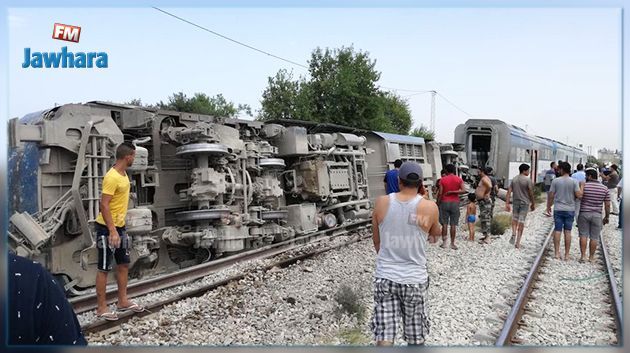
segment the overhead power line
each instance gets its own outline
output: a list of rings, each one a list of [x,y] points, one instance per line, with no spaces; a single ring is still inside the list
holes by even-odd
[[[303,68],[308,69],[307,66],[288,59],[286,59],[268,52],[257,48],[226,36],[195,23],[178,16],[167,11],[161,9],[157,7],[153,7],[154,9],[174,18],[203,30],[207,32],[227,40],[250,49],[266,55],[283,61]]]
[[[379,86],[382,88],[389,90],[399,91],[404,92],[408,92],[423,93],[427,93],[432,91],[430,90],[416,90],[402,89],[390,87],[384,86]]]
[[[439,96],[447,102],[452,106],[469,117],[473,116],[472,115],[468,113],[453,103],[449,100],[443,95],[441,93],[437,92],[438,97]]]
[[[307,66],[299,63],[279,56],[247,44],[217,32],[167,11],[153,6],[154,9],[178,20],[198,28],[209,33],[247,48],[271,57],[305,69],[310,68]],[[441,94],[433,90],[414,90],[397,88],[384,86],[379,86],[384,89],[405,92],[409,92],[413,93],[404,97],[408,97],[428,93],[436,94],[438,95],[451,105],[468,116],[470,116],[470,114],[464,111]],[[431,111],[435,111],[433,107]]]

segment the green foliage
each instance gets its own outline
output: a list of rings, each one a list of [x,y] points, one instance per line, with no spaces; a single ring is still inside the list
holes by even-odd
[[[534,192],[534,199],[536,203],[537,205],[546,201],[545,196],[543,193],[543,186],[541,185],[535,185],[533,190]]]
[[[420,127],[416,128],[414,128],[410,134],[410,135],[423,138],[427,141],[431,141],[435,140],[435,134],[433,131],[429,130],[429,128],[424,125],[420,125]]]
[[[355,327],[355,328],[344,330],[340,335],[342,339],[346,342],[351,345],[366,345],[371,343],[371,338],[365,335],[360,327]]]
[[[129,105],[133,105],[135,106],[144,107],[145,106],[139,98],[135,98],[128,101],[123,104]]]
[[[209,96],[203,93],[195,93],[192,97],[188,97],[182,92],[178,92],[169,97],[166,103],[161,101],[156,105],[160,109],[173,110],[177,111],[194,113],[218,116],[227,117],[231,117],[236,116],[239,112],[243,112],[248,115],[252,116],[251,109],[247,104],[236,104],[225,99],[221,93],[214,96]]]
[[[596,165],[600,166],[602,165],[600,161],[594,156],[589,155],[587,158],[587,163],[594,164],[598,164]]]
[[[362,321],[363,317],[365,313],[365,308],[360,299],[359,295],[349,286],[344,284],[338,290],[335,294],[334,300],[340,305],[341,309],[345,312],[350,316],[355,315],[359,321]]]
[[[364,129],[407,134],[412,123],[411,114],[407,103],[402,97],[377,89],[377,83],[381,74],[375,68],[376,61],[371,59],[368,52],[355,51],[353,47],[343,47],[339,49],[318,48],[313,51],[309,63],[309,77],[296,79],[287,70],[280,70],[275,76],[268,79],[268,87],[264,90],[261,103],[262,107],[259,118],[263,120],[276,119],[295,119],[338,124]]]
[[[490,233],[494,235],[503,235],[507,229],[511,228],[511,224],[512,216],[509,214],[498,214],[494,216],[490,225]]]

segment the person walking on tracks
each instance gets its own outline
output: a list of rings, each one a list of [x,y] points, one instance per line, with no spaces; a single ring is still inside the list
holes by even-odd
[[[460,203],[459,195],[467,192],[466,191],[463,179],[455,175],[456,169],[454,164],[448,164],[445,168],[447,175],[441,178],[438,191],[440,224],[442,225],[442,241],[441,248],[446,248],[447,238],[447,232],[450,225],[450,245],[451,249],[457,250],[457,246],[455,245],[456,231],[459,223],[460,211],[459,207]]]
[[[403,330],[403,337],[409,345],[423,345],[429,332],[430,326],[428,312],[428,291],[429,281],[427,268],[426,241],[427,234],[437,236],[441,231],[438,220],[438,208],[434,202],[425,199],[418,194],[418,188],[422,180],[422,170],[419,164],[412,162],[404,162],[399,171],[399,180],[400,192],[378,197],[376,202],[372,220],[373,240],[377,255],[374,279],[374,313],[371,323],[371,328],[377,345],[392,345],[395,338],[398,323],[402,318]]]
[[[551,185],[552,181],[556,178],[557,167],[556,162],[551,162],[550,165],[550,169],[545,172],[544,178],[543,180],[544,190],[547,194],[547,200],[549,200],[549,192]],[[545,216],[551,217],[551,214],[545,212]]]
[[[520,248],[520,243],[523,233],[527,214],[529,210],[534,211],[535,209],[535,201],[533,189],[534,187],[532,180],[529,176],[530,170],[530,166],[524,163],[519,166],[520,174],[512,179],[507,192],[506,199],[506,210],[509,212],[512,211],[512,236],[511,235],[510,243],[515,245],[516,248]],[[511,194],[513,198],[513,212],[511,208],[510,198]]]
[[[384,179],[384,186],[387,194],[399,192],[398,177],[399,169],[403,162],[398,158],[394,163],[395,168],[386,172]]]
[[[492,184],[485,168],[480,168],[480,174],[481,178],[475,192],[479,208],[479,217],[483,236],[479,241],[483,243],[489,243],[491,219],[492,215],[492,208],[490,196]]]
[[[589,249],[589,261],[593,262],[598,243],[601,235],[602,227],[609,222],[610,207],[610,203],[611,196],[608,188],[599,182],[597,171],[593,169],[586,170],[586,182],[583,188],[583,193],[581,203],[581,207],[577,222],[579,234],[581,255],[580,262],[584,262],[586,253],[587,242],[590,238]],[[602,205],[605,210],[605,215],[602,220]]]
[[[583,190],[586,180],[586,175],[584,170],[584,166],[580,163],[576,166],[576,172],[574,172],[570,177],[577,181],[579,185],[582,192],[585,190]],[[575,217],[576,223],[579,216],[580,206],[580,199],[576,199],[576,206]],[[579,223],[577,225],[579,228]]]
[[[553,180],[551,186],[547,203],[547,213],[550,213],[552,205],[554,205],[553,218],[554,216],[554,247],[556,259],[561,259],[560,252],[560,233],[564,231],[565,249],[565,260],[568,261],[569,257],[571,241],[571,231],[575,215],[575,199],[583,197],[578,182],[570,177],[571,167],[568,162],[560,162],[559,167],[561,176]]]
[[[125,219],[127,211],[130,192],[130,182],[126,170],[133,164],[135,156],[135,146],[128,142],[124,142],[116,149],[116,161],[114,165],[103,178],[100,211],[95,223],[96,243],[98,250],[98,261],[96,279],[97,307],[97,317],[108,320],[118,320],[117,312],[109,312],[106,301],[106,288],[108,273],[111,269],[113,256],[116,261],[116,277],[118,289],[118,298],[117,307],[119,311],[129,311],[140,312],[145,309],[128,300],[127,293],[129,254],[129,240],[125,230]]]
[[[608,188],[611,198],[611,205],[612,207],[611,214],[615,215],[619,215],[619,207],[617,186],[618,186],[620,178],[618,171],[618,167],[615,163],[610,166],[610,173],[603,177],[605,184]]]

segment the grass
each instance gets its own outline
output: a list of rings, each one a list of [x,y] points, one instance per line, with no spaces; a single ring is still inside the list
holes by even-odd
[[[346,313],[347,315],[356,317],[357,326],[343,331],[338,336],[349,345],[365,345],[371,343],[370,338],[366,336],[361,328],[361,326],[364,321],[366,313],[366,309],[358,293],[354,289],[349,286],[344,284],[336,291],[334,298],[341,310],[338,311],[337,314]]]
[[[536,185],[534,188],[534,199],[536,203],[537,205],[546,201],[546,196],[543,192],[542,187],[542,185]]]
[[[339,305],[342,311],[346,313],[350,316],[356,316],[359,322],[363,321],[364,316],[366,310],[364,306],[361,302],[360,296],[350,287],[344,284],[336,291],[334,299]]]
[[[511,227],[512,216],[508,213],[498,213],[500,214],[495,214],[492,220],[490,227],[490,234],[495,235],[501,235],[505,234],[505,231]],[[479,231],[481,230],[481,223],[477,221],[476,226],[476,230]]]
[[[339,336],[350,345],[364,345],[372,343],[370,337],[366,336],[360,328],[355,327],[355,328],[350,329],[343,331]]]
[[[511,227],[512,216],[509,214],[498,214],[493,217],[491,224],[491,234],[496,235],[503,235],[507,229]]]

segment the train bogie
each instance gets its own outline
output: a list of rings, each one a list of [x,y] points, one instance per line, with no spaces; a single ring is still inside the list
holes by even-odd
[[[97,252],[93,227],[99,212],[102,179],[114,162],[114,150],[124,139],[136,145],[136,160],[127,171],[132,185],[126,227],[132,241],[129,248],[131,276],[136,277],[169,272],[211,260],[219,256],[259,247],[325,228],[332,228],[354,219],[370,217],[365,138],[351,134],[308,134],[303,127],[273,124],[188,113],[148,109],[102,102],[66,105],[10,121],[11,142],[9,183],[14,195],[10,200],[10,245],[17,253],[42,261],[52,273],[67,279],[67,287],[77,289],[93,286],[95,277]]]

